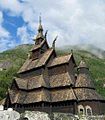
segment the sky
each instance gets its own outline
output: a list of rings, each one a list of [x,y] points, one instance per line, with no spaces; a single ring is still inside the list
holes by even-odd
[[[30,44],[34,43],[33,39],[37,33],[38,24],[38,20],[41,13],[42,20],[42,24],[44,29],[44,34],[46,30],[48,30],[48,34],[47,38],[50,45],[51,45],[55,37],[58,35],[58,38],[56,42],[56,46],[58,47],[68,45],[87,44],[91,44],[105,50],[105,0],[59,0],[61,1],[55,0],[0,0],[0,52],[4,51],[8,49],[13,48],[18,45],[23,44]]]

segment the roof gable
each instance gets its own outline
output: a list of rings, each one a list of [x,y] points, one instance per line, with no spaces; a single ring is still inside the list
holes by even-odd
[[[34,51],[41,48],[41,46],[42,48],[45,43],[49,49],[47,42],[45,41],[47,40],[43,40],[40,44],[36,45],[36,43],[30,51]]]
[[[72,54],[70,54],[68,55],[62,56],[54,58],[50,64],[49,63],[48,67],[51,67],[63,64],[68,63],[69,63],[69,61],[71,58]]]
[[[49,49],[38,59],[34,59],[36,60],[31,59],[27,59],[25,63],[23,65],[18,72],[19,73],[20,73],[33,69],[40,67],[46,64],[46,63],[52,54],[54,50],[53,49]]]
[[[48,87],[47,83],[46,82],[43,77],[43,75],[37,75],[39,76],[30,77],[22,79],[23,78],[16,78],[15,80],[20,90],[21,89],[26,90],[30,90],[44,86],[42,87]]]

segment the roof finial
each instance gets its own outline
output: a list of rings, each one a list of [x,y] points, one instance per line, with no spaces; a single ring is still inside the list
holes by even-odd
[[[45,35],[45,39],[46,39],[48,31],[49,30],[46,30]]]
[[[55,43],[58,37],[59,36],[56,36],[52,44],[52,48],[55,49]]]
[[[42,21],[41,20],[41,12],[40,14],[39,18],[39,22],[40,26]]]
[[[41,15],[40,13],[39,20],[39,24],[38,29],[38,33],[36,37],[36,39],[43,38],[44,38],[43,33],[43,28],[41,22]]]
[[[39,21],[39,26],[38,30],[39,32],[43,32],[43,28],[41,24],[42,20],[41,19],[41,14],[40,12]]]

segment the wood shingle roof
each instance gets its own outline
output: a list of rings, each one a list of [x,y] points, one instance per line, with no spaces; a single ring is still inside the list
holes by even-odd
[[[68,72],[65,73],[57,74],[56,74],[49,77],[50,81],[49,79],[50,85],[50,87],[55,87],[66,86],[70,86],[74,84],[73,80],[72,79],[72,78]]]
[[[44,40],[40,43],[42,44],[34,45],[33,48],[29,51],[33,51],[38,49],[42,47],[46,41],[47,40]]]
[[[84,88],[75,88],[74,90],[77,98],[79,101],[84,100],[104,100],[102,96],[97,93],[96,90],[92,89]]]
[[[71,59],[72,54],[67,55],[54,58],[50,64],[47,66],[50,67],[63,64],[65,63],[69,63],[70,57]]]
[[[50,102],[51,100],[49,93],[47,90],[43,90],[39,91],[38,90],[29,92],[23,91],[16,91],[10,90],[9,93],[9,95],[11,99],[10,99],[12,104],[17,103],[22,104],[26,104],[38,102],[42,102],[42,101],[46,102]]]
[[[94,88],[95,89],[93,82],[91,79],[91,77],[87,74],[79,74],[77,77],[77,78],[76,82],[75,87],[80,87],[83,88],[81,87],[85,88],[83,87],[90,88]]]
[[[27,71],[33,69],[40,67],[46,64],[47,61],[52,54],[53,53],[53,49],[49,49],[38,59],[34,59],[36,60],[31,59],[27,59],[25,63],[23,65],[18,72],[19,73]]]
[[[30,90],[44,86],[42,87],[48,87],[47,84],[44,79],[42,74],[40,75],[39,75],[32,77],[21,79],[23,78],[15,78],[15,80],[19,88],[19,89]]]
[[[74,93],[72,88],[67,88],[69,89],[54,90],[53,90],[49,92],[49,91],[44,89],[42,90],[35,90],[30,92],[22,91],[17,91],[11,90],[9,91],[9,95],[11,99],[10,99],[12,104],[17,103],[22,104],[26,104],[38,102],[43,102],[41,101],[48,102],[53,102],[64,101],[71,100],[69,101],[76,100],[76,97]]]
[[[56,90],[51,92],[52,98],[52,102],[66,101],[68,100],[72,101],[70,100],[76,100],[76,97],[74,93],[72,88],[70,88],[66,89]]]

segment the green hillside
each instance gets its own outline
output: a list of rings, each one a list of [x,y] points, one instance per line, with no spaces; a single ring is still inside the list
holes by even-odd
[[[0,64],[5,63],[6,63],[5,66],[6,66],[7,63],[7,69],[6,67],[6,69],[0,71],[0,99],[4,98],[6,94],[6,92],[12,81],[14,75],[15,77],[16,73],[23,63],[27,57],[27,54],[30,49],[31,49],[32,45],[22,45],[20,46],[19,46],[14,49],[6,51],[2,53],[0,53]],[[105,96],[105,84],[104,86],[105,82],[105,60],[103,59],[98,58],[97,56],[89,52],[82,50],[74,50],[73,53],[77,64],[77,66],[80,60],[81,60],[81,56],[83,56],[90,69],[91,73],[94,83],[96,86],[97,91],[104,96]],[[57,54],[59,55],[66,54],[70,53],[70,49],[66,50],[57,49]],[[9,64],[8,65],[7,62],[10,63],[10,66]]]

